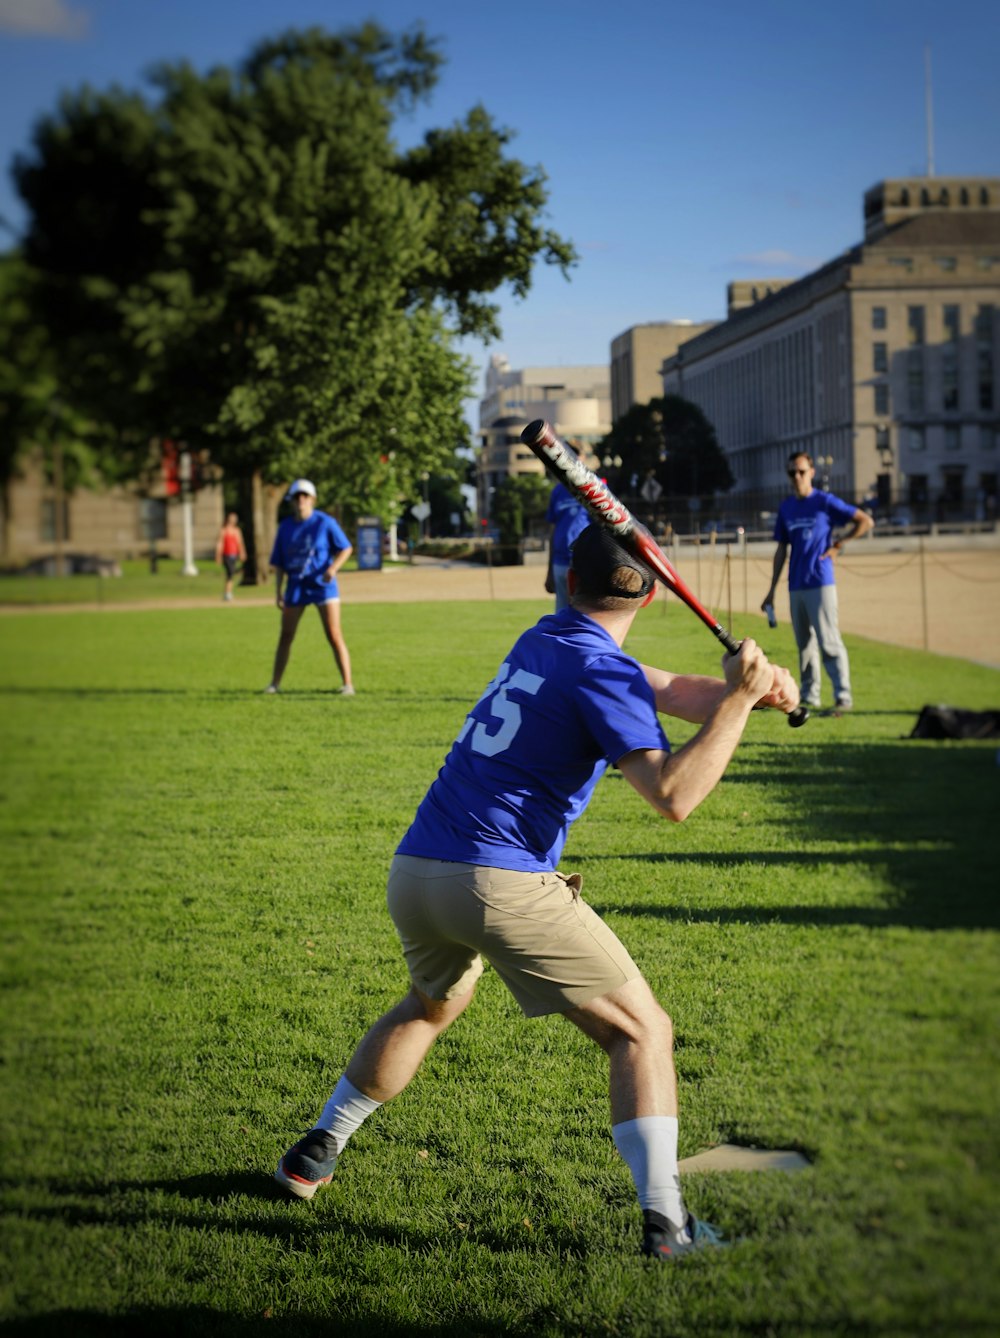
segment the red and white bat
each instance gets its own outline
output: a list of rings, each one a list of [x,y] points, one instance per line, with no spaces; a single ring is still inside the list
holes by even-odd
[[[686,585],[648,531],[600,478],[585,466],[575,453],[558,438],[548,421],[539,419],[528,424],[521,433],[521,439],[543,463],[551,475],[581,501],[596,521],[610,529],[627,549],[652,569],[658,579],[697,615],[731,654],[736,654],[740,645],[701,603]],[[799,727],[808,719],[808,708],[801,704],[787,713],[790,726]]]

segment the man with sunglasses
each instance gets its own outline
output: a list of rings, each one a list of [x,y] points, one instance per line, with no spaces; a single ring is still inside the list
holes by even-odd
[[[875,524],[871,516],[833,494],[813,487],[815,469],[811,457],[803,451],[789,456],[788,471],[794,494],[781,503],[773,533],[776,543],[771,586],[761,606],[764,611],[773,604],[775,591],[790,548],[789,593],[792,626],[799,652],[801,701],[812,708],[820,705],[820,659],[834,687],[834,713],[852,709],[853,703],[848,655],[840,634],[833,560],[846,542],[869,532]],[[834,531],[846,525],[853,526],[837,539]]]

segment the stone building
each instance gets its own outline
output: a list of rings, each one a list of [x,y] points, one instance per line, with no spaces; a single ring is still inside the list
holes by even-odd
[[[696,402],[713,423],[737,481],[726,504],[752,522],[761,510],[772,510],[787,491],[785,464],[790,452],[803,449],[815,458],[819,480],[846,499],[872,504],[879,515],[916,520],[995,516],[1000,442],[1000,178],[913,178],[882,181],[864,194],[864,241],[799,280],[730,284],[728,319],[680,346],[662,365],[662,387]]]
[[[58,557],[83,556],[117,561],[147,556],[153,547],[160,557],[183,558],[183,533],[180,500],[168,497],[165,480],[157,476],[148,487],[132,484],[95,489],[79,488],[70,493],[61,491],[39,458],[29,456],[20,462],[17,473],[9,483],[0,516],[0,561],[11,568],[47,561],[52,569]],[[193,496],[192,533],[194,554],[199,560],[213,556],[217,534],[223,519],[222,483],[206,482]]]
[[[530,367],[512,369],[505,356],[493,355],[486,370],[485,393],[480,403],[479,418],[481,448],[476,468],[479,517],[488,519],[491,514],[490,500],[494,489],[510,475],[545,473],[543,465],[520,440],[520,432],[528,422],[541,417],[551,422],[558,435],[575,446],[588,464],[595,465],[594,445],[611,430],[608,366],[602,365]]]
[[[664,361],[676,352],[680,344],[711,328],[716,322],[694,322],[687,319],[639,324],[631,327],[614,338],[611,343],[611,417],[614,424],[633,406],[645,404],[662,394],[661,368]]]

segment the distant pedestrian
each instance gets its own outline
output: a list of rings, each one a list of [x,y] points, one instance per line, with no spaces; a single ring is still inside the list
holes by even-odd
[[[247,554],[244,538],[236,513],[229,512],[218,536],[214,561],[225,568],[225,578],[223,600],[229,603],[233,598],[233,584],[234,576],[246,560]]]
[[[354,696],[350,658],[340,625],[340,600],[337,573],[350,556],[354,548],[334,517],[316,509],[316,488],[308,479],[296,479],[285,496],[292,504],[295,514],[280,523],[270,559],[276,575],[276,603],[282,614],[281,631],[268,693],[278,693],[299,622],[306,607],[315,604],[343,681],[342,695]]]
[[[845,542],[870,532],[875,522],[868,514],[831,493],[814,488],[815,469],[810,455],[799,451],[788,458],[788,475],[792,482],[793,495],[781,502],[773,535],[778,544],[774,555],[771,585],[761,607],[766,612],[774,600],[775,591],[790,547],[789,592],[792,625],[799,652],[801,701],[810,707],[819,707],[821,694],[820,659],[833,685],[835,711],[852,709],[853,701],[848,655],[839,630],[838,606],[833,561]],[[854,527],[839,539],[833,539],[833,530],[849,524]]]

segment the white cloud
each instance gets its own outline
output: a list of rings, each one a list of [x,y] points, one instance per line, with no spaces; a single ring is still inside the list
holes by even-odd
[[[91,16],[87,10],[72,7],[64,0],[0,0],[0,31],[22,35],[40,36],[76,40],[85,36],[89,31]]]

